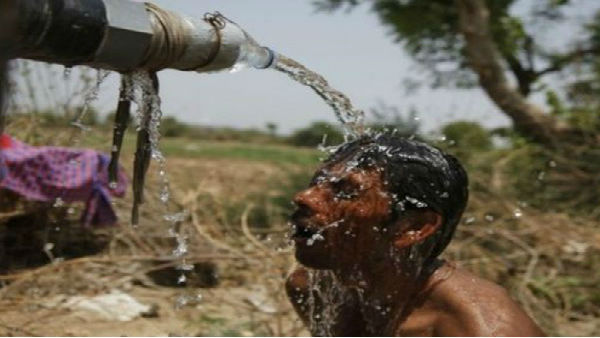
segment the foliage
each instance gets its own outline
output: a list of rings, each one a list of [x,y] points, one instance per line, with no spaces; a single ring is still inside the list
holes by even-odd
[[[106,115],[104,119],[104,124],[112,129],[115,123],[116,112],[114,111],[107,114]],[[134,119],[132,115],[130,115],[130,117],[128,121],[128,126],[132,126],[134,122]]]
[[[315,147],[321,144],[326,145],[336,145],[342,143],[344,139],[343,135],[339,128],[327,122],[315,122],[307,127],[297,130],[289,137],[288,141],[291,145],[303,147]],[[325,139],[325,144],[322,143]]]
[[[274,122],[270,122],[266,123],[265,127],[269,135],[274,136],[276,136],[278,127],[277,124],[273,123]]]
[[[389,30],[396,41],[401,43],[414,59],[431,71],[434,86],[446,86],[473,87],[477,82],[466,59],[464,41],[461,35],[458,23],[459,19],[456,0],[376,0],[372,1],[360,0],[319,0],[314,2],[318,10],[332,11],[345,7],[351,8],[364,3],[369,4],[380,20]],[[557,51],[536,38],[534,31],[526,22],[544,22],[552,25],[561,24],[564,18],[564,8],[569,5],[569,1],[541,1],[535,4],[529,17],[519,16],[510,10],[519,0],[485,0],[490,16],[490,28],[493,39],[509,72],[518,80],[520,92],[526,96],[531,92],[539,79],[547,74],[563,70],[574,65],[590,64],[598,54],[600,38],[600,20],[597,16],[587,27],[588,34],[581,37],[566,51]]]
[[[600,181],[597,174],[600,170],[600,150],[583,146],[573,146],[561,151],[552,151],[536,145],[526,144],[514,150],[506,164],[505,174],[509,182],[510,191],[521,199],[529,201],[531,205],[544,210],[556,210],[574,215],[585,214],[594,219],[600,220],[600,208],[598,204],[600,193],[595,187],[600,186]]]
[[[276,145],[268,145],[259,143],[210,141],[195,141],[183,138],[168,138],[161,141],[161,148],[166,156],[176,156],[190,158],[219,158],[226,159],[265,162],[279,164],[287,164],[314,165],[318,163],[319,153],[317,150],[307,149],[295,149],[288,146]],[[125,138],[125,147],[132,150],[134,140],[131,138]]]
[[[275,225],[282,224],[286,224],[287,218],[293,213],[294,206],[291,202],[295,194],[305,188],[310,180],[312,173],[310,170],[299,170],[297,168],[289,170],[289,175],[283,180],[279,180],[271,182],[264,192],[250,194],[243,199],[238,201],[224,201],[222,206],[225,210],[224,216],[221,221],[223,226],[230,224],[237,224],[250,203],[254,206],[249,212],[248,217],[248,223],[250,227],[256,228],[267,229]]]
[[[414,136],[418,134],[420,128],[420,124],[417,112],[415,108],[411,107],[406,117],[398,107],[385,104],[384,102],[379,102],[377,106],[371,109],[371,114],[375,120],[367,124],[369,128],[376,131],[389,130],[395,130],[400,135],[407,137]]]
[[[178,121],[175,117],[169,116],[164,116],[161,121],[160,127],[161,135],[164,137],[179,137],[183,136],[187,133],[188,129],[187,125]]]
[[[465,121],[459,121],[446,124],[441,131],[447,144],[454,148],[453,151],[456,156],[462,160],[468,160],[473,153],[478,153],[492,149],[492,142],[490,133],[479,124],[475,122]]]

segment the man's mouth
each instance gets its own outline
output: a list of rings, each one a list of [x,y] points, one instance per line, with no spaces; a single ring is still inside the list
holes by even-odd
[[[292,227],[292,238],[299,239],[309,239],[313,237],[318,232],[315,227],[311,226],[308,220],[307,220],[310,215],[308,210],[302,208],[299,209],[292,215],[290,223]]]
[[[297,238],[304,238],[308,239],[313,237],[317,232],[317,231],[307,227],[294,223],[292,237]]]

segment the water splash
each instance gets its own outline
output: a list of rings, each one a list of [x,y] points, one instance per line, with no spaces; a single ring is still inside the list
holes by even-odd
[[[151,157],[156,161],[159,167],[160,190],[159,197],[162,203],[167,204],[170,198],[169,180],[166,171],[166,160],[159,147],[160,135],[160,125],[162,117],[161,100],[158,94],[157,86],[152,78],[150,73],[146,71],[137,71],[131,74],[132,84],[132,99],[136,104],[138,108],[136,115],[138,123],[138,130],[145,129],[148,133]]]
[[[65,66],[63,72],[63,80],[67,81],[68,80],[69,80],[72,74],[72,72],[73,68],[71,67]]]
[[[83,105],[77,116],[73,122],[70,124],[84,131],[89,131],[90,128],[83,123],[84,119],[90,108],[92,103],[98,99],[98,97],[102,83],[103,83],[111,72],[107,70],[103,70],[99,69],[96,74],[96,79],[94,85],[89,92],[85,94]]]
[[[203,298],[202,294],[199,293],[195,294],[180,295],[176,298],[175,303],[175,309],[177,310],[181,309],[186,306],[198,305],[202,302]]]
[[[347,297],[349,290],[344,287],[331,270],[308,270],[309,284],[310,290],[307,301],[309,320],[309,330],[313,336],[336,336],[334,330],[334,326],[337,322],[341,307]]]
[[[330,86],[326,79],[294,60],[281,55],[280,54],[274,68],[277,70],[286,74],[296,81],[313,89],[333,110],[338,120],[342,123],[347,140],[357,138],[364,134],[364,112],[355,108],[348,97]]]
[[[186,261],[186,256],[189,252],[188,237],[181,229],[181,225],[189,215],[187,211],[169,213],[170,188],[166,168],[166,159],[159,148],[160,136],[160,125],[162,116],[161,103],[158,91],[158,79],[155,74],[144,71],[136,71],[131,74],[129,79],[123,81],[132,84],[124,87],[123,97],[132,101],[137,105],[136,117],[138,124],[138,133],[139,167],[133,178],[140,177],[134,180],[134,193],[137,197],[134,201],[134,215],[137,215],[137,202],[143,202],[142,196],[145,172],[147,168],[147,162],[151,159],[158,163],[159,189],[159,199],[165,207],[166,212],[163,218],[169,224],[168,235],[175,238],[176,246],[172,252],[172,256],[179,260],[177,268],[181,273],[176,283],[183,284],[187,281],[186,271],[193,270],[194,266]],[[180,295],[174,307],[178,308],[197,301],[199,296]]]

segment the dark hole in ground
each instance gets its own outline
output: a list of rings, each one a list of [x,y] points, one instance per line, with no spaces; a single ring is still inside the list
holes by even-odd
[[[193,264],[193,269],[189,271],[184,271],[177,269],[176,264],[171,265],[166,267],[153,270],[147,273],[147,276],[157,285],[169,287],[187,287],[208,288],[217,286],[219,282],[216,263],[211,262],[200,262]],[[156,266],[164,265],[165,261],[155,261]],[[180,282],[179,279],[183,272],[186,281]]]
[[[69,259],[97,254],[107,247],[110,240],[109,233],[82,227],[78,220],[78,212],[68,212],[68,207],[54,207],[38,203],[19,202],[21,211],[12,216],[0,218],[0,274],[7,274],[23,269],[38,267],[50,263],[52,259]]]

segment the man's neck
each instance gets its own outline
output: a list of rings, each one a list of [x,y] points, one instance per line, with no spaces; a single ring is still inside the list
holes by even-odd
[[[353,267],[352,271],[339,271],[335,273],[345,286],[356,291],[359,300],[358,304],[365,323],[367,332],[371,334],[384,335],[391,335],[410,312],[410,308],[415,306],[421,292],[426,289],[429,282],[429,276],[439,265],[424,270],[420,273],[407,273],[401,269],[390,268],[390,265],[378,264],[370,264],[367,268]]]

